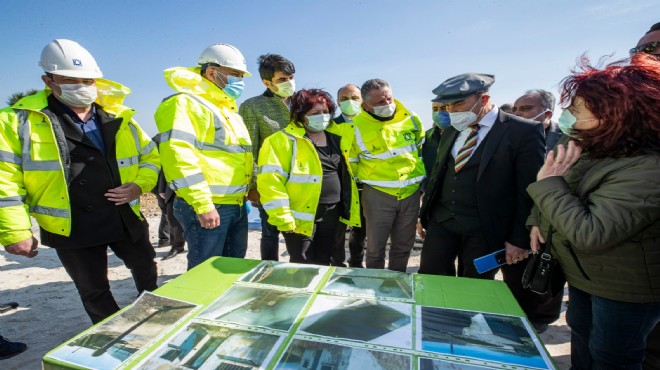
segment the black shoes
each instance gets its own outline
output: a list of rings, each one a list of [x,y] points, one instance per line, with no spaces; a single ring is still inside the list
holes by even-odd
[[[174,249],[174,248],[170,250],[161,260],[166,260],[170,259],[183,252],[183,250]]]
[[[532,325],[535,331],[539,334],[543,333],[547,330],[549,325],[547,324],[540,323],[536,323],[532,322]]]
[[[0,359],[7,359],[24,352],[27,348],[26,344],[19,342],[12,342],[5,339],[4,337],[0,336]]]

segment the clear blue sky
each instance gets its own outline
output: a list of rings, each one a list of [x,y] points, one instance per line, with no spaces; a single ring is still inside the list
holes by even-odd
[[[297,88],[324,88],[334,96],[339,87],[349,82],[361,85],[365,80],[376,77],[390,81],[395,97],[419,114],[426,127],[430,127],[430,91],[447,78],[467,71],[496,74],[496,81],[490,91],[495,104],[512,102],[527,89],[544,88],[556,93],[559,81],[568,74],[578,56],[586,52],[594,61],[606,54],[614,54],[614,59],[623,58],[652,24],[660,21],[660,2],[656,0],[545,1],[535,0],[445,1],[343,0],[325,1],[283,0],[161,1],[151,0],[87,1],[75,0],[1,0],[0,5],[0,33],[3,39],[0,63],[0,97],[3,107],[9,94],[33,88],[42,88],[41,71],[37,64],[42,48],[55,37],[76,40],[93,54],[106,77],[124,84],[134,90],[125,103],[138,111],[136,118],[148,133],[156,134],[153,114],[160,101],[172,92],[163,79],[163,69],[175,66],[194,66],[201,51],[212,43],[230,43],[242,51],[254,76],[246,79],[246,90],[240,101],[263,92],[264,87],[258,76],[256,58],[267,52],[283,54],[295,63]]]

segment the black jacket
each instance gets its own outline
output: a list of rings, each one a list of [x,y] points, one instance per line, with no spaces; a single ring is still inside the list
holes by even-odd
[[[104,142],[105,156],[75,123],[77,119],[69,109],[51,95],[48,99],[48,106],[43,112],[49,116],[53,125],[58,146],[64,166],[71,207],[71,234],[67,237],[51,233],[41,229],[41,238],[44,245],[59,248],[77,248],[102,245],[122,240],[129,236],[134,242],[145,233],[144,223],[137,217],[128,204],[117,206],[106,198],[104,194],[110,189],[122,185],[116,158],[115,136],[123,120],[104,112],[100,106],[96,106],[96,120],[101,129]]]
[[[521,248],[529,248],[529,232],[525,225],[526,219],[530,213],[532,202],[525,188],[536,179],[536,174],[544,162],[545,146],[543,126],[500,111],[499,115],[489,132],[485,141],[479,168],[476,187],[478,212],[484,235],[493,251],[503,248],[505,241]],[[439,143],[436,162],[426,186],[420,216],[421,224],[427,229],[432,206],[439,195],[442,183],[443,169],[459,131],[450,126],[444,130]]]

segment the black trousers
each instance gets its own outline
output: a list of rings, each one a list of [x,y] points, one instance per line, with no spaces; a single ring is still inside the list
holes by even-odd
[[[176,250],[180,252],[184,251],[185,240],[183,233],[183,227],[175,217],[173,207],[174,201],[174,197],[164,205],[166,206],[165,211],[168,227],[169,225],[169,238],[171,246],[171,249]]]
[[[279,230],[268,222],[268,214],[263,208],[259,208],[259,212],[261,221],[261,229],[262,227],[260,246],[261,259],[266,260],[279,261]]]
[[[94,324],[99,322],[120,309],[111,293],[108,278],[108,269],[107,248],[109,247],[131,272],[138,292],[151,291],[157,289],[157,268],[154,260],[155,252],[149,240],[145,221],[145,233],[140,239],[134,242],[128,237],[124,240],[106,245],[72,249],[56,249],[59,258],[67,272],[75,284],[87,313]]]
[[[345,235],[338,235],[332,257],[332,265],[346,267],[344,261],[348,262],[348,267],[363,267],[364,253],[366,234],[366,221],[364,215],[363,208],[360,206],[360,211],[361,227],[351,227],[348,240],[349,246],[349,251],[350,255],[348,261],[346,261],[345,244]],[[361,196],[362,192],[360,189],[359,194],[361,203]]]
[[[319,204],[316,213],[314,228],[311,236],[294,233],[283,233],[287,250],[290,256],[290,262],[326,265],[330,265],[333,252],[337,243],[337,239],[344,236],[346,228],[344,223],[339,222],[339,204]]]
[[[527,289],[522,289],[522,277],[525,269],[530,259],[526,259],[513,265],[503,265],[501,268],[504,281],[531,322],[539,324],[549,324],[557,320],[560,316],[563,297],[563,290],[555,295],[548,293],[543,295],[535,293]]]
[[[478,228],[470,229],[465,227],[455,220],[451,219],[440,223],[432,219],[429,223],[422,249],[419,273],[428,274],[454,276],[485,279],[494,279],[497,269],[492,270],[481,274],[477,273],[473,260],[477,258],[493,252],[493,246],[489,246],[485,238]],[[455,266],[455,262],[458,257],[458,271]]]

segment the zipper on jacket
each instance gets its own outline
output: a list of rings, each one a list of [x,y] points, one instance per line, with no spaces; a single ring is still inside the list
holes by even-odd
[[[591,280],[589,276],[588,276],[583,268],[580,263],[577,256],[574,251],[572,247],[569,242],[563,242],[564,245],[568,250],[572,258],[585,279],[590,280]]]

